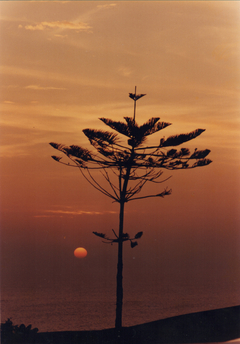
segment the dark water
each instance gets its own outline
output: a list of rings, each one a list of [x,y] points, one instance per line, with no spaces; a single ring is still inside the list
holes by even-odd
[[[40,332],[49,331],[80,330],[89,330],[109,328],[114,327],[115,315],[115,284],[106,284],[103,289],[96,285],[88,285],[84,287],[73,284],[65,286],[61,285],[49,286],[37,286],[32,287],[28,286],[22,287],[15,285],[7,288],[3,286],[1,294],[1,317],[3,322],[10,317],[14,324],[32,324],[33,327],[38,327]],[[207,310],[233,306],[240,304],[240,300],[239,285],[226,282],[221,284],[192,286],[183,282],[175,283],[168,285],[156,286],[147,281],[143,281],[140,286],[139,284],[129,286],[125,285],[124,291],[123,322],[123,326],[130,326],[178,315]]]

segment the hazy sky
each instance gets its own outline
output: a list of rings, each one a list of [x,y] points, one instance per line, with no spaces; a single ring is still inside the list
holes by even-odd
[[[126,205],[125,231],[134,234],[141,230],[145,233],[136,248],[125,247],[125,278],[145,279],[146,273],[151,284],[164,276],[181,276],[190,283],[220,283],[227,280],[233,285],[240,281],[239,197],[240,193],[239,168],[240,51],[239,30],[240,3],[236,1],[142,2],[17,2],[0,2],[1,115],[0,120],[1,160],[1,214],[2,269],[3,285],[30,283],[34,286],[47,281],[50,285],[55,280],[66,281],[80,264],[85,280],[92,274],[97,282],[115,277],[116,265],[116,247],[102,244],[100,239],[92,235],[92,230],[109,233],[118,227],[118,205],[89,186],[77,170],[60,165],[50,158],[57,152],[47,143],[52,141],[67,144],[76,144],[89,147],[87,139],[81,131],[85,128],[105,128],[99,117],[105,117],[117,120],[133,115],[133,102],[128,96],[137,84],[138,92],[148,94],[138,101],[137,120],[140,125],[153,116],[174,124],[151,137],[154,142],[159,142],[161,137],[191,131],[198,128],[207,129],[202,135],[185,146],[191,148],[210,149],[213,163],[206,167],[186,171],[164,172],[165,177],[172,175],[171,179],[158,187],[160,192],[167,186],[173,189],[172,195],[162,199],[152,199],[133,202]],[[78,245],[88,249],[88,256],[79,262],[72,254]],[[150,187],[145,193],[152,192]]]

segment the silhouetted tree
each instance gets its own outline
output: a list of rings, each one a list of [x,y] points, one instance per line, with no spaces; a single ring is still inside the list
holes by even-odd
[[[167,148],[178,146],[197,137],[205,131],[205,129],[197,129],[189,133],[176,135],[166,138],[161,138],[156,145],[148,146],[143,145],[147,137],[169,126],[171,123],[163,122],[159,122],[160,118],[156,117],[151,118],[144,124],[140,126],[135,121],[137,100],[146,95],[144,94],[136,94],[136,86],[135,93],[129,93],[129,97],[134,100],[134,114],[133,118],[124,116],[125,122],[115,121],[104,118],[100,118],[101,121],[118,133],[108,131],[89,129],[84,129],[83,132],[97,152],[95,153],[76,145],[68,146],[61,144],[51,142],[50,145],[63,153],[71,160],[71,164],[63,161],[61,156],[52,156],[53,159],[65,165],[79,168],[85,179],[96,189],[116,202],[120,203],[119,220],[119,230],[117,235],[113,229],[114,238],[108,238],[105,233],[92,232],[107,242],[118,244],[117,285],[116,317],[115,326],[119,334],[122,326],[122,312],[123,290],[122,284],[123,258],[123,242],[129,240],[132,248],[137,245],[137,240],[141,237],[143,233],[139,232],[131,239],[128,233],[123,233],[124,213],[124,207],[126,202],[153,197],[163,197],[171,194],[171,189],[166,188],[160,192],[155,194],[140,196],[139,193],[147,183],[161,183],[169,179],[159,180],[163,169],[171,170],[190,169],[210,164],[211,160],[205,158],[211,152],[208,149],[202,150],[195,149],[191,154],[188,148],[182,148],[178,150],[174,148]],[[96,180],[96,176],[92,172],[98,169],[108,184],[108,188],[102,185]],[[127,144],[122,144],[117,133],[121,134],[127,137]],[[110,170],[115,178],[115,183],[110,176]]]

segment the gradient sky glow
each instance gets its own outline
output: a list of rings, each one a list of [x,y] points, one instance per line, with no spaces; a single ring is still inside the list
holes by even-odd
[[[60,165],[50,158],[57,152],[47,143],[52,142],[81,145],[89,148],[88,140],[81,131],[86,128],[109,129],[97,118],[104,117],[119,120],[133,114],[133,102],[128,96],[137,84],[138,92],[148,94],[137,102],[137,123],[142,124],[152,116],[174,124],[153,136],[148,142],[159,142],[161,137],[188,132],[198,128],[207,129],[203,134],[185,146],[191,148],[210,149],[211,166],[185,171],[164,172],[164,177],[172,175],[171,179],[158,186],[160,191],[167,186],[173,190],[172,195],[162,199],[153,199],[131,202],[126,205],[125,231],[133,234],[142,230],[144,234],[138,246],[132,250],[126,245],[124,253],[126,261],[124,277],[130,284],[147,276],[150,284],[165,276],[166,281],[181,275],[189,283],[212,283],[217,286],[227,280],[234,287],[240,282],[239,198],[240,194],[239,168],[240,148],[239,142],[240,78],[240,3],[236,1],[218,1],[90,2],[21,2],[0,2],[0,36],[1,90],[0,94],[1,186],[1,214],[2,272],[3,286],[48,283],[60,276],[63,284],[76,269],[73,252],[76,247],[86,247],[88,255],[81,263],[86,274],[86,281],[92,282],[89,271],[94,271],[96,281],[115,277],[116,263],[116,250],[110,245],[104,245],[91,234],[93,230],[109,233],[118,227],[118,205],[99,193],[85,182],[78,170]],[[222,302],[224,307],[239,303],[240,299]],[[151,193],[152,185],[142,192]]]

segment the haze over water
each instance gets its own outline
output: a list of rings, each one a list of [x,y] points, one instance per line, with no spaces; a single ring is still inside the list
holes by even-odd
[[[52,288],[48,286],[44,286],[33,289],[29,288],[10,288],[2,291],[2,321],[10,317],[15,324],[32,324],[33,327],[38,327],[40,332],[53,331],[84,330],[96,330],[114,327],[115,315],[115,289],[113,283],[103,288],[97,288],[97,286],[89,286],[85,289],[74,284]],[[195,286],[186,284],[182,282],[159,286],[158,288],[143,281],[141,285],[137,284],[127,287],[128,283],[125,283],[125,290],[123,310],[123,326],[131,326],[178,315],[207,310],[239,305],[240,301],[239,290],[239,285],[231,285],[227,282],[220,285],[216,285],[212,284]]]

